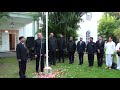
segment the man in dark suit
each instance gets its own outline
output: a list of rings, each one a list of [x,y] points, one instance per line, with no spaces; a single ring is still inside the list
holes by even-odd
[[[65,44],[65,40],[62,34],[60,34],[60,38],[58,40],[58,44],[59,56],[59,62],[61,62],[61,57],[62,59],[63,64],[64,62],[64,54]]]
[[[94,55],[96,51],[96,46],[94,42],[93,41],[93,37],[90,37],[90,42],[88,42],[86,51],[88,54],[88,58],[89,66],[93,66],[94,60]]]
[[[37,33],[38,39],[35,40],[34,51],[35,51],[36,65],[36,71],[37,75],[39,71],[39,66],[42,66],[41,67],[40,69],[42,74],[44,71],[44,60],[46,52],[46,43],[42,36],[42,33],[38,33],[38,35]],[[39,65],[39,64],[40,64],[41,65]]]
[[[24,42],[25,40],[26,39],[22,36],[20,37],[19,38],[20,42],[18,45],[17,43],[16,50],[17,59],[19,63],[19,74],[20,78],[26,78],[26,74],[25,76],[26,70],[26,65],[28,58],[28,51],[27,47],[26,47]]]
[[[74,62],[74,54],[76,50],[76,44],[73,40],[73,37],[70,37],[70,41],[68,43],[67,49],[69,56],[69,64],[73,64]]]
[[[104,46],[105,42],[103,41],[102,37],[99,37],[99,39],[96,43],[97,56],[98,66],[99,67],[101,67],[103,63],[104,50]]]
[[[83,63],[83,58],[86,46],[85,42],[81,40],[83,40],[82,36],[81,38],[80,36],[80,41],[78,41],[77,46],[77,50],[79,57],[79,65],[82,65]]]
[[[56,54],[57,46],[57,42],[56,38],[55,38],[53,33],[50,33],[50,37],[48,41],[49,46],[48,44],[49,54],[49,64],[52,65],[56,65]]]

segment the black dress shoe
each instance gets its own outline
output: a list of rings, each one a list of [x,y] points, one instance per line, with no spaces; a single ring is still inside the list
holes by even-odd
[[[86,66],[89,67],[93,67],[90,65]]]
[[[51,66],[51,64],[48,65]]]
[[[88,67],[94,67],[92,65]]]
[[[56,64],[52,64],[55,66],[56,66]]]

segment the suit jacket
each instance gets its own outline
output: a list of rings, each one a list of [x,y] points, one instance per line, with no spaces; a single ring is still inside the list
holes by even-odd
[[[78,53],[84,53],[85,51],[86,45],[84,41],[82,41],[81,45],[79,40],[77,44],[77,49]]]
[[[100,43],[99,44],[99,39],[96,43],[96,51],[98,54],[98,48],[100,51],[100,53],[104,53],[104,46],[105,42],[103,41]]]
[[[57,47],[57,41],[55,37],[50,37],[48,41],[48,47],[49,51],[56,51]]]
[[[27,61],[28,57],[28,50],[26,46],[25,47],[25,43],[24,46],[22,43],[18,43],[20,44],[17,44],[16,49],[17,60],[20,59],[22,60],[20,61]]]
[[[89,54],[94,54],[96,51],[96,44],[93,42],[88,42],[86,52]]]
[[[64,48],[65,50],[65,40],[62,36],[62,39],[61,36],[58,40],[58,44],[57,42],[58,46],[57,44],[59,50],[62,51]]]
[[[45,39],[37,39],[35,40],[34,49],[35,55],[40,55],[40,52],[42,54],[46,54],[46,44]],[[41,43],[42,43],[42,44],[41,45]]]
[[[67,46],[67,51],[70,52],[74,52],[75,54],[76,48],[76,43],[73,41],[69,41],[68,45]]]

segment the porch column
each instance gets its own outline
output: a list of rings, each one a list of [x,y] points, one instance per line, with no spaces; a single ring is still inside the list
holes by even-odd
[[[32,28],[33,33],[32,31],[33,37],[35,37],[35,32],[36,34],[35,29],[35,20],[33,18],[32,26],[33,30]]]
[[[37,32],[39,29],[39,17],[37,20]]]
[[[35,34],[35,39],[37,39],[37,35],[36,32],[38,31],[39,27],[39,20],[36,20],[35,23],[35,32],[36,36]]]

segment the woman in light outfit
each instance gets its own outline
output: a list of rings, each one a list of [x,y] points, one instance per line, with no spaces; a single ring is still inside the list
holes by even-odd
[[[117,53],[116,58],[117,56],[117,69],[120,70],[120,55],[119,57]],[[120,40],[119,38],[119,42],[116,47],[116,52],[120,52]]]
[[[109,40],[106,44],[105,42],[106,55],[106,66],[108,67],[105,67],[111,69],[113,59],[113,55],[115,51],[115,44],[112,40],[112,37],[109,37]]]

